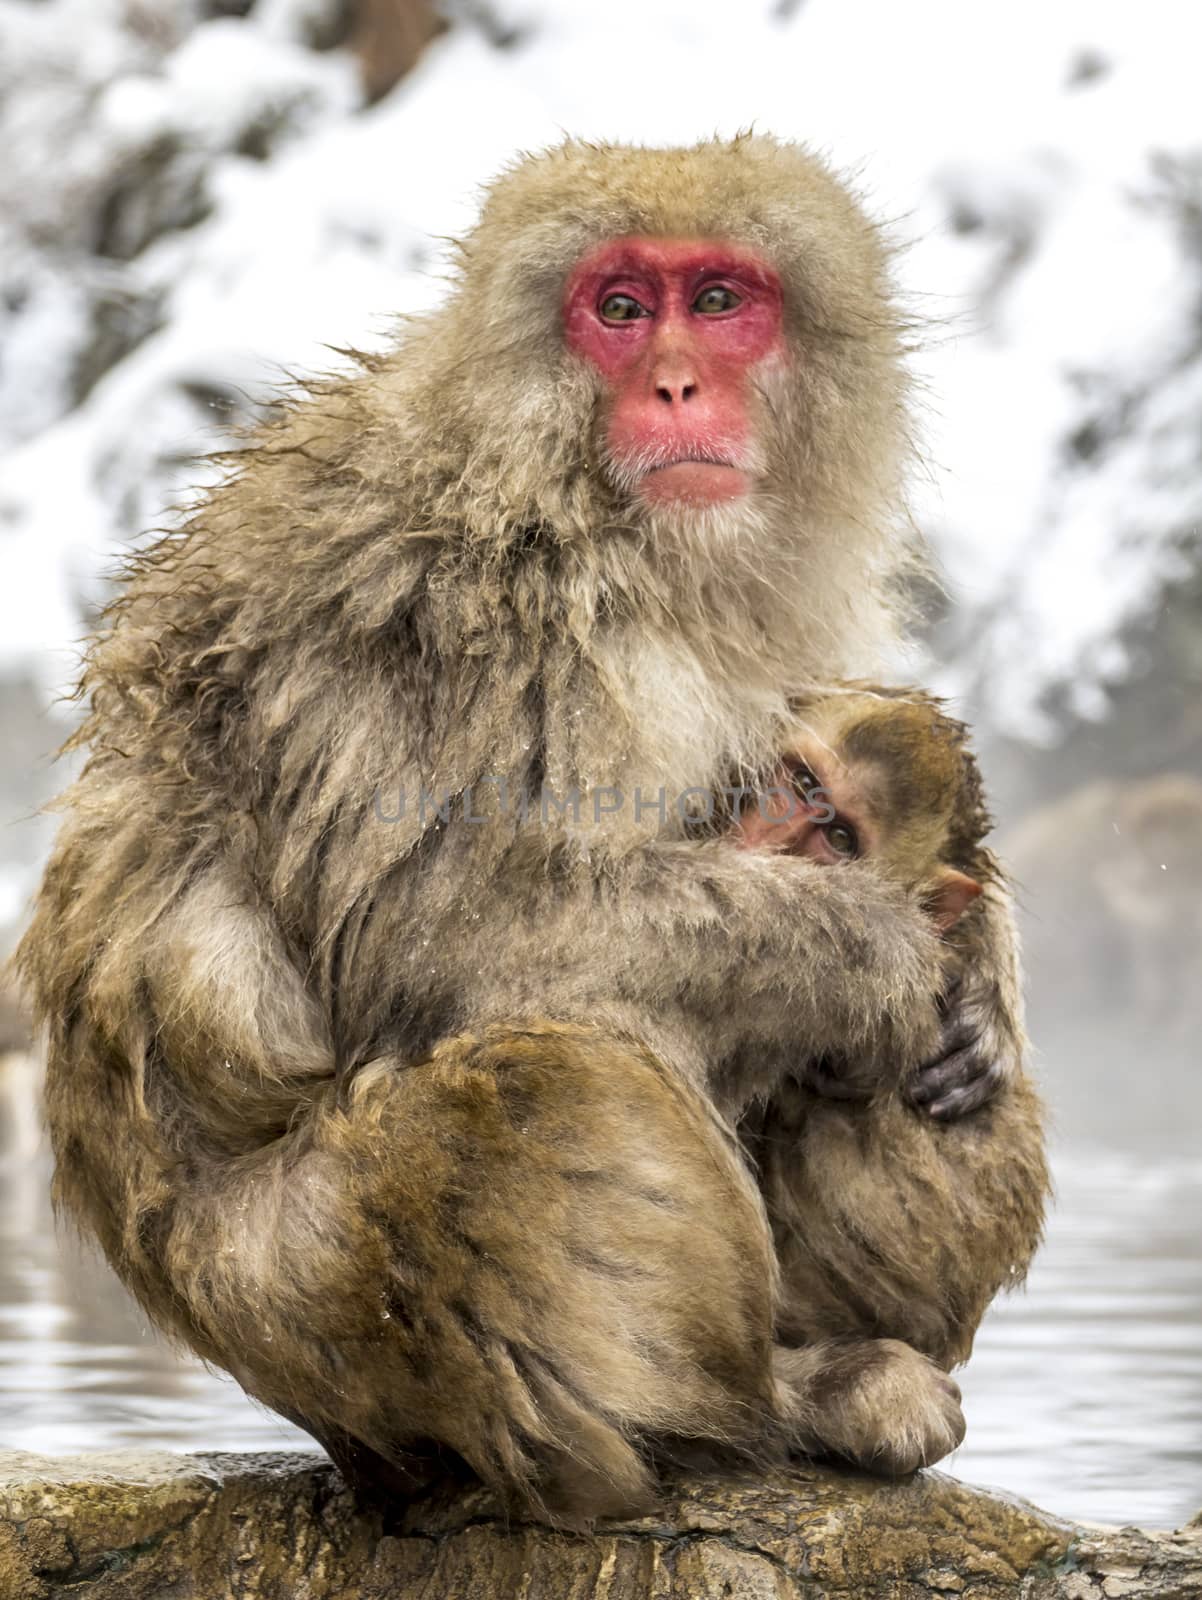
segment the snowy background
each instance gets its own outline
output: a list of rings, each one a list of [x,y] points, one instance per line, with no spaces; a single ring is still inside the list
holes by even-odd
[[[931,329],[921,365],[927,462],[916,487],[919,517],[941,557],[947,591],[929,596],[928,673],[977,723],[1002,829],[1023,886],[1036,1038],[1063,1139],[1099,1139],[1136,1160],[1118,1187],[1132,1189],[1170,1143],[1192,1158],[1200,1147],[1196,1044],[1202,1025],[1202,106],[1202,8],[1176,0],[1022,0],[974,6],[944,0],[443,0],[0,0],[0,831],[0,944],[16,929],[50,833],[35,807],[62,784],[48,755],[70,727],[71,708],[59,703],[115,560],[204,475],[196,458],[255,410],[281,375],[337,365],[337,348],[386,341],[392,316],[436,301],[447,239],[470,225],[480,184],[514,153],[573,134],[664,143],[751,125],[811,143],[852,175],[872,210],[911,244],[899,265],[908,299]],[[1196,1227],[1183,1246],[1174,1208],[1195,1179],[1144,1194],[1136,1252],[1160,1215],[1173,1260],[1144,1263],[1161,1287],[1177,1272],[1176,1326],[1202,1306]],[[1202,1346],[1194,1342],[1159,1401],[1166,1417],[1202,1419]],[[1105,1269],[1083,1254],[1065,1268],[1094,1283]],[[1016,1334],[1017,1365],[1029,1372],[1033,1348]]]
[[[901,268],[913,305],[932,324],[924,366],[929,469],[919,486],[919,512],[942,557],[950,593],[931,676],[962,693],[988,733],[1046,747],[1112,711],[1111,688],[1141,674],[1166,598],[1196,609],[1202,468],[1202,122],[1195,79],[1202,21],[1193,5],[1017,0],[1002,9],[936,1],[647,0],[628,10],[585,0],[510,0],[442,5],[445,29],[418,50],[440,19],[411,0],[0,0],[0,669],[10,721],[27,743],[25,684],[41,702],[71,681],[77,643],[114,560],[198,474],[194,460],[281,375],[334,363],[331,348],[386,339],[391,315],[435,300],[445,239],[470,224],[479,184],[513,153],[572,133],[668,143],[751,124],[812,143],[856,177],[873,210],[913,243]],[[19,827],[4,840],[0,916],[16,916],[45,836]],[[412,55],[417,65],[369,105],[363,68],[377,90]],[[1162,676],[1197,665],[1197,634],[1188,661],[1162,663]],[[377,18],[404,13],[390,44]]]
[[[1003,828],[1030,899],[1035,971],[1057,979],[1033,1004],[1053,1043],[1066,1013],[1140,998],[1108,968],[1170,964],[1185,991],[1202,965],[1202,912],[1178,929],[1180,901],[1202,900],[1202,126],[1197,87],[1202,11],[1168,0],[1134,6],[1083,0],[968,7],[953,0],[645,0],[629,10],[583,0],[0,0],[0,725],[10,752],[0,779],[0,929],[17,927],[51,828],[32,812],[62,781],[47,763],[70,711],[56,705],[116,558],[204,475],[196,458],[254,410],[282,374],[337,365],[337,348],[387,340],[392,316],[435,301],[447,239],[471,224],[480,184],[514,153],[573,134],[669,143],[752,124],[812,143],[855,179],[872,209],[905,242],[903,289],[930,329],[921,361],[927,464],[916,487],[919,517],[941,556],[947,592],[931,596],[929,679],[956,696],[979,727]],[[1099,777],[1137,790],[1131,823],[1114,824],[1107,796],[1081,788]],[[1113,948],[1083,959],[1079,927],[1118,920]],[[1127,898],[1098,878],[1114,849],[1130,855]],[[1150,775],[1184,773],[1193,785],[1137,803]],[[1053,801],[1063,807],[1031,835],[1012,825]],[[1067,1105],[1088,1117],[1094,1100],[1066,1078]],[[1090,879],[1086,903],[1056,885],[1062,876]],[[1170,1095],[1156,1093],[1167,1126],[1180,1126]],[[1160,943],[1143,936],[1150,895]],[[1070,863],[1055,841],[1079,841]]]

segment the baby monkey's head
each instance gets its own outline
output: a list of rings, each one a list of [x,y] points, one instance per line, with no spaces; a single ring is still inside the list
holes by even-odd
[[[793,701],[797,721],[788,734],[772,792],[757,804],[744,804],[739,826],[744,846],[773,848],[830,865],[868,857],[906,887],[919,890],[941,932],[950,929],[977,895],[993,866],[982,842],[990,827],[979,770],[962,723],[946,715],[937,699],[918,690],[885,689],[850,683]]]

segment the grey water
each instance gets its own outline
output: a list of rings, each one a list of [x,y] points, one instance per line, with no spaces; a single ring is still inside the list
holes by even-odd
[[[966,1481],[1002,1487],[1068,1519],[1175,1528],[1202,1509],[1202,1156],[1118,1153],[1084,1148],[1061,1150],[1053,1161],[1058,1194],[1045,1242],[1023,1291],[995,1303],[981,1328],[973,1358],[959,1375],[970,1431],[949,1466]]]
[[[1177,1527],[1202,1506],[1202,1152],[1165,1156],[1159,1143],[1145,1154],[1069,1145],[1055,1154],[1058,1197],[1045,1244],[1025,1290],[994,1306],[981,1330],[973,1359],[961,1375],[969,1438],[945,1467],[966,1481],[1003,1488],[1070,1520]],[[179,1450],[315,1448],[307,1437],[250,1402],[234,1384],[167,1348],[95,1255],[51,1224],[48,1163],[35,1121],[33,1067],[10,1060],[0,1091],[6,1145],[0,1164],[0,1445],[54,1454],[136,1446]]]

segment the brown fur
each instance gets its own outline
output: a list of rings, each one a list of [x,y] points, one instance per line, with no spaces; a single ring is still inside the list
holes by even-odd
[[[1041,1236],[1048,1186],[1040,1101],[1025,1074],[1017,1072],[977,1116],[947,1127],[916,1115],[902,1099],[903,1082],[851,1060],[838,1071],[870,1096],[867,1103],[835,1102],[792,1077],[781,1084],[768,1105],[749,1114],[742,1132],[756,1153],[783,1281],[778,1331],[786,1343],[806,1344],[873,1333],[903,1341],[945,1368],[967,1359],[980,1318],[998,1290],[1020,1284]],[[798,702],[798,735],[785,748],[823,752],[832,771],[857,778],[878,826],[872,859],[898,882],[928,897],[944,868],[958,869],[987,887],[984,899],[970,906],[949,937],[959,967],[972,973],[1006,901],[999,865],[983,843],[991,823],[966,729],[923,692],[852,685]],[[1004,990],[1003,1015],[1017,1017],[1016,973],[999,965],[991,976]]]
[[[737,1112],[802,1052],[867,1051],[899,1070],[936,1049],[945,955],[914,897],[869,864],[830,874],[804,861],[746,855],[628,797],[713,788],[723,773],[763,768],[806,685],[877,663],[893,634],[894,593],[912,556],[904,533],[905,384],[883,244],[844,189],[804,151],[752,137],[669,152],[569,144],[520,165],[491,189],[446,307],[404,328],[393,351],[300,396],[251,440],[185,527],[137,558],[86,669],[88,766],[75,786],[21,959],[49,1034],[48,1108],[59,1202],[92,1231],[153,1318],[322,1438],[351,1469],[407,1481],[414,1454],[432,1439],[535,1504],[577,1515],[639,1500],[648,1452],[685,1442],[766,1450],[791,1437],[907,1465],[946,1449],[952,1401],[917,1357],[886,1344],[861,1353],[867,1395],[907,1393],[906,1405],[822,1406],[822,1353],[774,1373],[769,1347],[775,1281],[764,1214],[710,1104]],[[754,397],[764,475],[747,504],[703,514],[642,511],[606,473],[597,377],[562,349],[559,298],[572,263],[603,239],[627,233],[727,235],[768,253],[784,281],[791,360]],[[522,790],[620,787],[628,802],[618,813],[524,820],[488,779]],[[1010,946],[1003,916],[974,953],[988,981]],[[452,823],[416,803],[422,788],[455,796]],[[1014,1042],[1009,989],[984,1020]]]

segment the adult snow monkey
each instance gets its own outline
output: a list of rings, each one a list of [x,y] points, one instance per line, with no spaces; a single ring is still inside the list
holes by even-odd
[[[88,766],[74,788],[21,958],[50,1038],[47,1098],[59,1203],[91,1231],[153,1320],[315,1435],[356,1481],[395,1491],[423,1477],[431,1448],[547,1515],[574,1520],[646,1504],[657,1459],[727,1452],[757,1459],[799,1444],[898,1473],[941,1457],[964,1430],[955,1387],[926,1357],[866,1322],[861,1337],[780,1353],[774,1339],[775,1258],[765,1207],[730,1125],[798,1059],[842,1053],[889,1062],[945,1115],[973,1111],[1022,1071],[1009,916],[1000,897],[980,906],[953,956],[914,897],[864,862],[832,874],[804,858],[736,849],[696,815],[724,774],[765,770],[806,684],[877,666],[894,633],[898,577],[910,558],[900,504],[908,441],[906,387],[882,241],[844,188],[804,150],[758,135],[665,151],[569,143],[519,164],[491,188],[447,303],[407,325],[395,349],[313,389],[261,428],[185,526],[138,557],[86,667]]]

